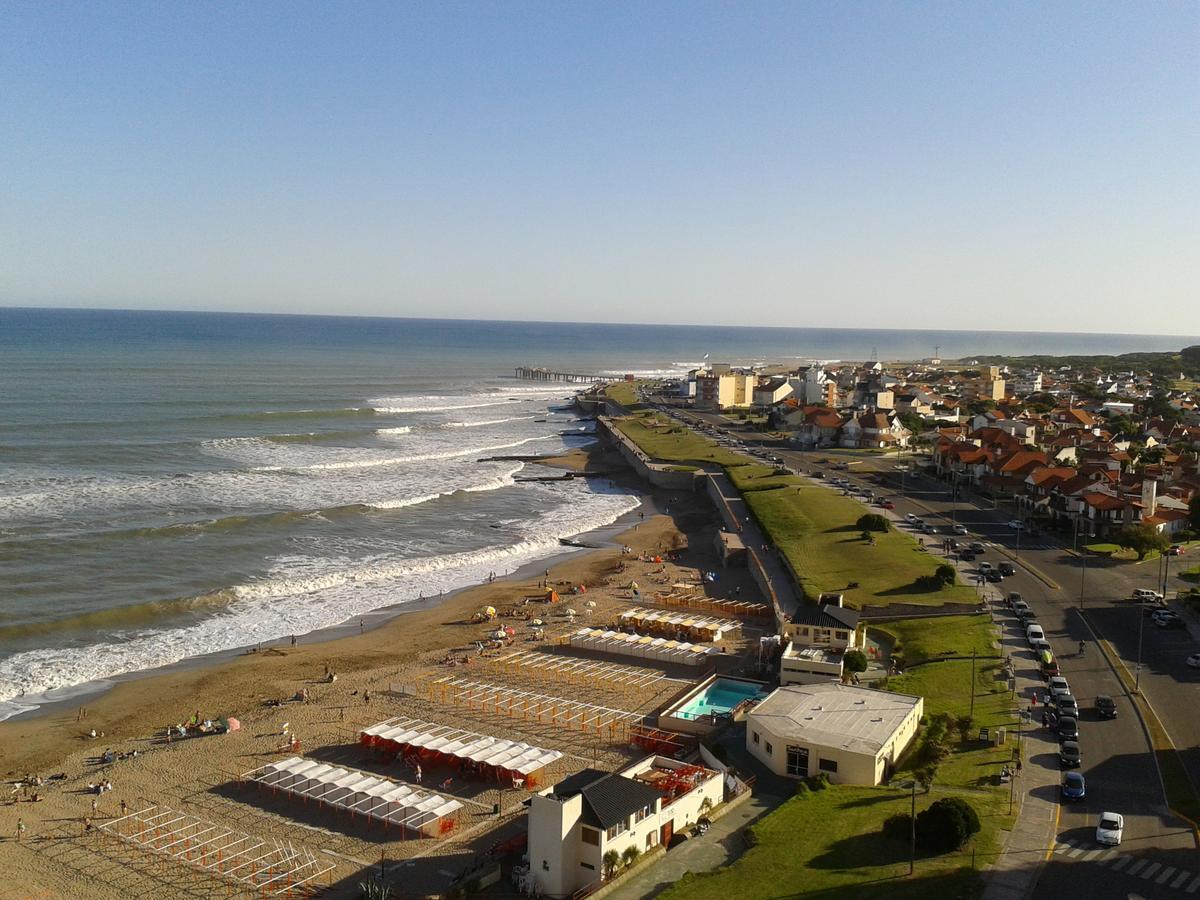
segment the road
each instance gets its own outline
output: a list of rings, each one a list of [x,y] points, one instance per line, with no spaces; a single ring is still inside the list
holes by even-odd
[[[1168,631],[1155,627],[1128,598],[1135,587],[1155,587],[1157,564],[1088,563],[1088,567],[1050,535],[1027,536],[1007,526],[1014,514],[970,497],[953,498],[948,484],[897,469],[897,458],[823,451],[796,451],[773,446],[766,451],[797,472],[844,476],[853,484],[886,494],[897,505],[893,513],[901,521],[906,512],[921,516],[945,533],[952,522],[966,526],[972,535],[955,539],[1001,546],[1058,585],[1048,585],[1023,566],[1000,585],[987,585],[994,592],[1018,591],[1036,613],[1082,708],[1080,731],[1088,798],[1076,804],[1060,806],[1057,828],[1058,842],[1039,880],[1036,897],[1200,896],[1200,857],[1192,830],[1166,810],[1160,779],[1145,734],[1120,681],[1093,644],[1093,632],[1109,641],[1133,673],[1141,644],[1140,688],[1181,750],[1194,780],[1200,785],[1200,715],[1196,715],[1200,674],[1182,661],[1200,647],[1188,631]],[[1093,841],[1097,816],[1106,809],[1121,812],[1126,820],[1124,841],[1120,848],[1102,849]],[[688,412],[680,418],[724,429],[749,445],[765,437],[717,414]],[[1093,705],[1096,694],[1112,695],[1118,706],[1117,720],[1098,720]],[[984,558],[994,565],[1009,558],[993,549],[972,563],[956,563],[965,578],[972,579]],[[1031,756],[1028,765],[1056,769],[1059,763],[1052,752]],[[1023,650],[1015,659],[1019,675],[1034,664],[1032,651]],[[1056,791],[1057,777],[1033,791]],[[821,459],[848,466],[835,470]],[[1080,656],[1081,639],[1092,649]],[[1014,618],[1005,628],[1018,629]],[[932,539],[938,545],[947,533]]]

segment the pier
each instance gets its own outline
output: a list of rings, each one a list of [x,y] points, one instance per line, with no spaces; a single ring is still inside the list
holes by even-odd
[[[580,383],[588,384],[615,380],[611,377],[602,375],[562,372],[550,370],[543,367],[529,367],[524,366],[515,368],[515,378],[522,380],[544,381],[557,382]]]

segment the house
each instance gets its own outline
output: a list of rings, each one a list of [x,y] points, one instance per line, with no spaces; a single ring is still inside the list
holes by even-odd
[[[842,428],[838,442],[840,447],[867,448],[886,448],[907,446],[911,434],[894,414],[871,410],[847,421]]]
[[[746,749],[777,775],[800,778],[824,774],[834,783],[876,785],[888,777],[896,761],[914,740],[923,710],[923,698],[833,682],[782,686],[747,713]]]
[[[764,408],[774,406],[793,394],[793,386],[784,378],[772,378],[762,382],[753,389],[753,406]]]
[[[588,767],[530,798],[527,823],[530,874],[544,897],[567,897],[604,880],[604,856],[611,851],[620,855],[632,846],[643,852],[669,843],[674,833],[690,826],[724,799],[724,778],[720,772],[660,756],[651,756],[615,774]]]
[[[780,663],[780,685],[800,684],[832,680],[840,681],[843,675],[843,657],[846,650],[858,647],[858,631],[859,612],[842,606],[842,595],[824,595],[818,604],[803,603],[792,615],[783,630],[785,646]]]
[[[834,410],[821,406],[811,406],[790,411],[784,415],[781,429],[790,432],[790,441],[805,447],[835,447],[845,419]]]
[[[1166,508],[1160,508],[1153,515],[1147,516],[1143,519],[1143,524],[1153,528],[1161,534],[1173,535],[1187,528],[1189,521],[1189,513],[1185,510]]]

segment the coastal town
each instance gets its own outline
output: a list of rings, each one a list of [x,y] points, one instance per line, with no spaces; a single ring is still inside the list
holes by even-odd
[[[156,676],[152,698],[130,681],[78,708],[0,726],[12,795],[4,809],[4,865],[34,891],[63,896],[88,883],[90,896],[161,895],[404,897],[763,896],[782,880],[794,896],[831,890],[865,896],[883,879],[892,895],[1024,896],[1118,877],[1197,892],[1195,717],[1187,716],[1200,622],[1195,610],[1200,412],[1188,373],[1066,366],[1035,368],[930,359],[919,363],[814,364],[786,372],[712,364],[673,380],[600,382],[573,397],[580,421],[595,424],[596,445],[539,461],[576,478],[625,481],[645,491],[643,506],[605,536],[569,542],[575,553],[453,595],[351,638],[260,647],[214,669]]]

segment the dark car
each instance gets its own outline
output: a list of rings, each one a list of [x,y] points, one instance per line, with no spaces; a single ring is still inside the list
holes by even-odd
[[[1071,741],[1077,741],[1079,737],[1079,733],[1077,720],[1073,717],[1069,716],[1060,716],[1058,719],[1058,735],[1060,742]]]
[[[999,583],[1003,581],[1004,576],[1002,572],[998,570],[991,570],[985,574],[985,580],[990,583]]]
[[[1085,781],[1084,777],[1081,773],[1074,771],[1070,771],[1064,777],[1061,789],[1062,796],[1064,800],[1083,800],[1086,796]]]
[[[1011,576],[1016,574],[1016,568],[1014,564],[1010,562],[1002,562],[999,566],[999,570],[1002,575]]]
[[[1074,740],[1066,740],[1061,743],[1059,754],[1061,765],[1065,768],[1079,768],[1081,765],[1081,753],[1079,743]]]
[[[959,550],[959,559],[966,561],[974,561],[978,554],[974,551],[969,549]]]
[[[1117,709],[1114,701],[1112,697],[1107,695],[1097,695],[1094,702],[1095,708],[1099,717],[1103,719],[1115,719],[1117,716]]]
[[[1181,617],[1176,614],[1160,611],[1153,619],[1154,624],[1160,628],[1167,629],[1182,629],[1186,627],[1186,623]]]

